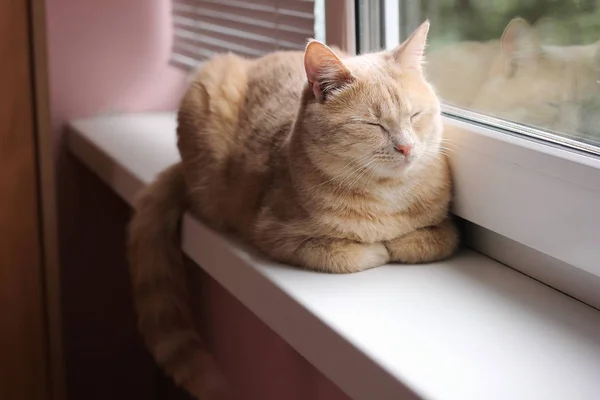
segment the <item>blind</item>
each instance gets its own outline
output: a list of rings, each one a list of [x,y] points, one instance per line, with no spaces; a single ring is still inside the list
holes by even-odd
[[[171,57],[172,63],[187,69],[194,68],[203,61],[218,53],[232,52],[248,57],[256,57],[275,50],[303,50],[308,39],[315,36],[314,0],[183,0],[173,0],[174,43]]]

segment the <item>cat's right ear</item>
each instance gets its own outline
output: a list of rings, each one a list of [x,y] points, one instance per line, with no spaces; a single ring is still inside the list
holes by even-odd
[[[426,20],[414,31],[408,39],[392,50],[392,58],[404,68],[410,70],[415,70],[422,73],[422,65],[424,62],[424,58],[425,50],[430,24],[428,20]]]
[[[305,70],[308,82],[316,98],[320,102],[324,102],[332,92],[340,89],[355,80],[351,73],[338,56],[328,47],[324,44],[315,40],[311,40],[307,45],[304,56],[304,62]]]
[[[542,49],[534,29],[528,22],[521,18],[515,18],[509,22],[504,31],[501,40],[501,49],[502,53],[505,58],[506,70],[507,75],[512,75],[519,69],[528,66],[535,65],[542,51]]]

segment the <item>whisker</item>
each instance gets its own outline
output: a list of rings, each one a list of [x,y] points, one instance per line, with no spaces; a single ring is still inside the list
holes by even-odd
[[[358,173],[363,166],[362,163],[369,159],[370,155],[364,155],[357,159],[351,160],[343,167],[341,169],[341,173],[333,176],[329,179],[318,184],[303,189],[303,191],[307,191],[326,184],[331,182],[340,178],[343,180],[356,173]],[[360,165],[354,165],[349,171],[347,168],[356,163]]]
[[[352,178],[357,175],[358,175],[359,178],[361,174],[365,171],[367,166],[371,163],[370,159],[369,161],[365,166],[361,166],[358,170],[356,170],[351,174],[347,175],[343,180],[339,182],[336,189],[343,189],[346,183],[347,182]]]

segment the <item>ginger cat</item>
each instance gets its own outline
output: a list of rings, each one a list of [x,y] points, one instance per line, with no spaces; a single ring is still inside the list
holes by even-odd
[[[178,219],[187,209],[212,228],[237,235],[273,259],[312,270],[334,273],[357,272],[393,261],[419,264],[443,259],[452,255],[458,244],[458,234],[448,214],[451,191],[450,171],[441,152],[442,128],[439,100],[423,76],[422,63],[429,23],[425,21],[408,40],[393,51],[347,57],[314,40],[309,42],[304,52],[276,52],[251,61],[231,54],[218,56],[202,66],[180,105],[177,135],[182,161],[167,170],[139,196],[129,233],[129,255],[140,329],[159,364],[182,386],[199,399],[225,398],[222,382],[193,325],[191,312],[186,301],[186,282],[178,240]]]

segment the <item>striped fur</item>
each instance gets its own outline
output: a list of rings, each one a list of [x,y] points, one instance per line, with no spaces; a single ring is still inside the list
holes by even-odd
[[[250,61],[233,55],[220,55],[202,66],[180,105],[177,135],[182,161],[165,172],[139,197],[130,230],[130,260],[140,328],[157,361],[181,385],[199,399],[217,399],[222,397],[219,375],[194,328],[185,294],[185,276],[178,247],[177,221],[186,208],[211,227],[237,235],[273,259],[310,269],[332,273],[356,272],[392,261],[419,263],[450,257],[458,243],[457,232],[447,214],[452,190],[449,170],[441,150],[441,128],[440,103],[420,70],[428,26],[427,22],[406,42],[394,51],[350,57],[312,40],[304,52],[278,52]],[[399,153],[398,146],[412,146],[411,153]]]

